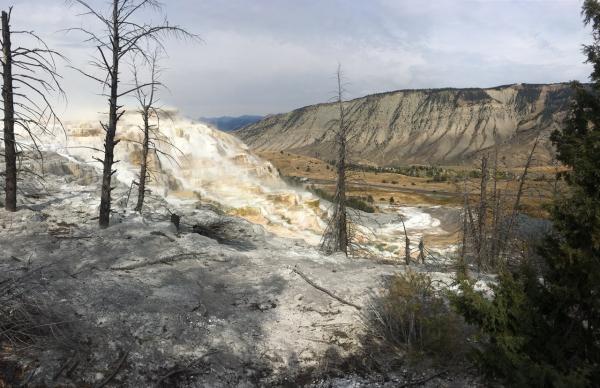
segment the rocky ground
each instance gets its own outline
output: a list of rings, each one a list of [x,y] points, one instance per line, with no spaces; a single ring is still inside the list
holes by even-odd
[[[42,309],[50,309],[59,323],[53,339],[18,352],[9,344],[3,348],[0,372],[0,387],[24,383],[34,386],[120,386],[131,387],[164,386],[194,387],[265,386],[334,386],[338,387],[423,385],[432,386],[476,386],[480,380],[468,373],[446,373],[427,379],[444,371],[433,368],[414,370],[407,366],[392,372],[365,370],[361,347],[362,319],[369,294],[377,293],[383,279],[405,267],[335,255],[326,257],[302,240],[282,239],[247,221],[226,215],[210,205],[178,206],[151,195],[142,215],[125,210],[129,187],[119,184],[112,195],[115,199],[112,226],[102,231],[97,226],[97,215],[99,178],[95,169],[52,155],[47,156],[44,184],[21,185],[23,202],[18,213],[0,212],[0,282],[25,276],[20,290],[34,295]],[[307,282],[296,271],[358,308],[338,301]],[[182,217],[179,231],[170,221],[172,211]],[[433,273],[438,280],[449,281],[448,273]]]

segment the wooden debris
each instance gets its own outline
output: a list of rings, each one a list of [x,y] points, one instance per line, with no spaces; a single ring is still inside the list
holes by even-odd
[[[293,268],[293,271],[306,281],[308,284],[321,291],[340,302],[346,305],[351,306],[357,309],[358,310],[362,310],[362,307],[348,301],[347,301],[324,288],[318,285],[309,279],[306,275],[296,268]]]

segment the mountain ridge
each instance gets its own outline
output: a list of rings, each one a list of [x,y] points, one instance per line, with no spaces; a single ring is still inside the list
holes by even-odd
[[[536,84],[519,83],[486,88],[448,88],[406,89],[377,93],[345,101],[344,106],[351,124],[350,135],[358,140],[351,148],[352,161],[385,166],[404,164],[473,164],[481,154],[497,144],[507,166],[522,165],[536,137],[541,137],[536,157],[543,163],[550,163],[553,158],[553,150],[547,135],[559,127],[566,113],[571,93],[570,83]],[[336,112],[332,107],[334,103],[329,102],[301,107],[290,112],[268,116],[260,121],[243,127],[233,133],[254,149],[260,151],[289,151],[326,160],[334,159],[331,130],[335,124]]]

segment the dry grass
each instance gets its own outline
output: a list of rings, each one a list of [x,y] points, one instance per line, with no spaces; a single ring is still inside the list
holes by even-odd
[[[401,203],[405,205],[426,205],[463,206],[464,181],[456,182],[449,181],[443,182],[433,182],[430,178],[412,177],[397,173],[386,173],[348,171],[348,196],[373,197],[375,205],[387,203],[392,196],[395,203]],[[319,159],[284,151],[282,152],[260,152],[260,156],[272,162],[282,175],[307,178],[310,183],[332,194],[334,187],[335,173],[333,167]],[[527,214],[538,217],[547,217],[546,205],[550,203],[555,187],[555,174],[565,168],[553,166],[531,166],[529,172],[530,178],[527,182],[521,202],[522,211]],[[519,184],[517,179],[499,179],[499,188],[507,193],[516,192]],[[477,178],[471,178],[467,181],[469,194],[475,196],[479,193],[479,182]],[[455,166],[444,167],[456,171],[476,170],[476,167]],[[518,175],[522,172],[522,168],[513,168],[503,170]]]
[[[44,272],[47,268],[41,267],[36,269],[24,268],[21,274],[11,271],[5,272],[0,280],[0,344],[13,352],[15,352],[32,347],[46,348],[50,342],[54,345],[67,343],[67,337],[65,333],[70,323],[67,312],[63,311],[53,304],[51,299],[45,291],[44,280]]]

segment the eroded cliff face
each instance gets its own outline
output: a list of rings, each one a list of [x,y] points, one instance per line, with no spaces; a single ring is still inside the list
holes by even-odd
[[[552,147],[547,137],[553,130],[560,127],[567,111],[571,90],[569,84],[554,84],[542,85],[518,84],[486,89],[436,89],[400,91],[371,95],[346,102],[345,106],[351,125],[352,157],[355,162],[376,164],[384,166],[407,164],[440,164],[451,165],[475,162],[480,154],[497,143],[507,165],[514,166],[523,164],[536,136],[541,133],[542,141],[535,158],[542,163],[552,160]],[[243,128],[235,133],[252,148],[261,151],[287,150],[327,160],[333,158],[333,130],[337,117],[337,108],[331,103],[304,107],[288,113],[270,116],[257,123]]]

